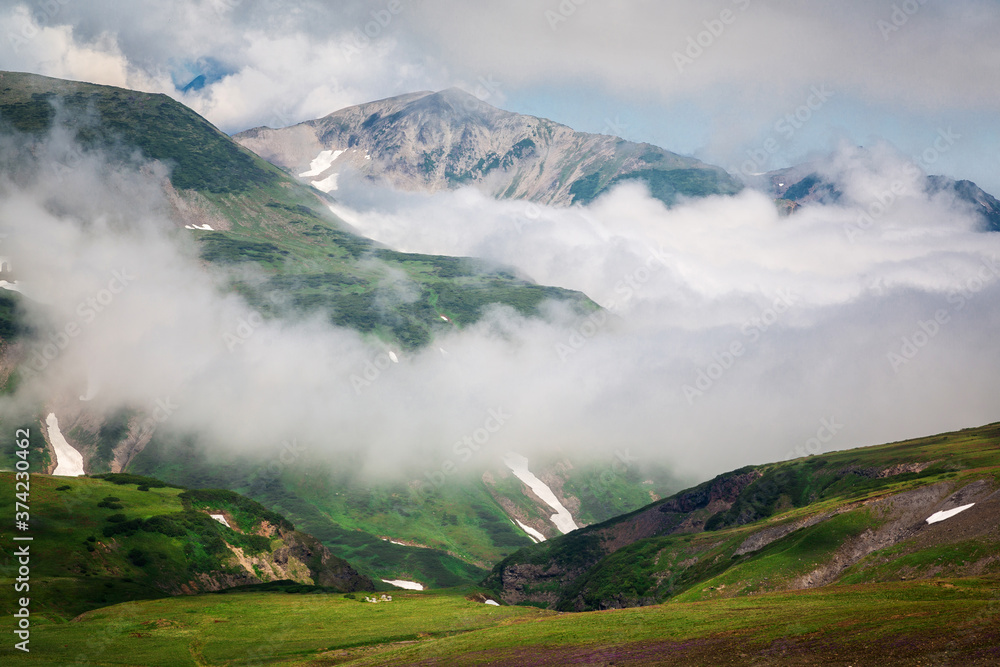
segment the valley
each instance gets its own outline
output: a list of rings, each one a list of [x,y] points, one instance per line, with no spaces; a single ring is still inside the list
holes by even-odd
[[[0,97],[0,428],[31,436],[0,439],[0,487],[7,498],[28,498],[21,474],[30,468],[31,605],[15,596],[19,562],[11,549],[0,555],[4,604],[30,608],[32,655],[0,645],[3,664],[181,665],[612,664],[996,664],[1000,657],[1000,423],[995,423],[997,284],[981,268],[1000,243],[1000,202],[972,181],[930,173],[885,146],[843,146],[822,158],[740,179],[693,156],[502,109],[457,88],[406,93],[347,107],[312,120],[227,133],[172,96],[19,72],[1,72]],[[17,524],[10,515],[0,537],[12,545]]]

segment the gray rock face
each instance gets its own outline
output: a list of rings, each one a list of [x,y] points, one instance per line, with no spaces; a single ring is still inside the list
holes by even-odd
[[[742,186],[723,170],[648,144],[633,143],[613,136],[583,133],[549,120],[500,110],[455,88],[438,92],[418,92],[346,108],[316,120],[281,129],[256,128],[234,135],[236,140],[265,159],[329,192],[337,189],[336,176],[349,169],[403,190],[432,192],[467,185],[475,186],[496,197],[523,199],[551,205],[586,203],[623,180],[644,180],[654,196],[670,205],[678,197],[736,193]]]

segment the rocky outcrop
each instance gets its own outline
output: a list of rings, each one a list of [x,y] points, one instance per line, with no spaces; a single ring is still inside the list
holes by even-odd
[[[811,517],[764,529],[748,537],[734,552],[733,556],[739,556],[757,551],[795,531],[817,524],[831,517],[833,513],[824,513]]]

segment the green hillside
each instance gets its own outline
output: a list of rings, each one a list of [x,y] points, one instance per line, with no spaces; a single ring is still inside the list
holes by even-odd
[[[348,591],[374,589],[374,583],[325,551],[315,538],[297,531],[285,518],[244,497],[229,491],[187,490],[149,478],[131,475],[107,475],[103,479],[56,477],[32,473],[25,498],[30,509],[29,530],[15,532],[32,537],[30,591],[34,612],[52,619],[69,619],[85,611],[125,601],[194,593],[240,585],[286,579]],[[13,549],[4,549],[0,570],[6,602],[13,600],[17,564]],[[0,471],[0,487],[7,498],[14,498],[15,474]],[[0,537],[8,545],[15,533],[12,501]],[[210,517],[209,513],[225,515],[231,528]]]
[[[98,150],[121,164],[134,164],[134,153],[169,166],[177,218],[187,224],[210,225],[213,230],[178,230],[197,236],[204,260],[223,267],[253,262],[264,270],[263,280],[234,279],[233,286],[266,316],[316,310],[326,312],[332,323],[375,335],[411,348],[425,345],[435,333],[476,322],[488,304],[506,304],[526,316],[536,315],[540,304],[549,299],[568,301],[582,313],[597,308],[586,296],[569,290],[532,284],[513,275],[510,270],[471,259],[395,252],[355,234],[328,209],[323,194],[299,182],[240,146],[193,111],[166,96],[7,71],[0,74],[0,132],[17,132],[40,138],[57,122],[70,129],[85,153]],[[56,168],[72,169],[81,157],[72,155]],[[23,160],[13,161],[18,169],[29,163],[30,141]],[[400,297],[397,289],[402,279],[408,296]]]
[[[670,600],[696,601],[805,588],[834,583],[877,582],[943,576],[1000,575],[1000,425],[993,425],[905,442],[845,451],[736,470],[626,515],[520,550],[497,565],[484,584],[509,602],[535,604],[565,610],[602,609],[654,604]],[[935,512],[974,503],[972,508],[937,525],[924,522]]]
[[[341,460],[339,468],[318,460],[283,467],[280,475],[274,475],[254,461],[215,460],[206,456],[207,447],[157,434],[129,466],[130,471],[193,486],[230,488],[281,512],[340,556],[374,578],[414,580],[437,588],[479,582],[494,564],[532,542],[510,519],[497,498],[515,503],[524,516],[541,512],[524,493],[521,482],[512,476],[502,479],[495,470],[488,485],[481,477],[454,478],[432,491],[416,492],[412,480],[358,480],[351,471],[355,467]],[[654,491],[662,495],[680,485],[664,470],[632,470],[610,474],[607,465],[579,464],[564,473],[564,490],[581,502],[575,514],[583,522],[601,521],[642,506]],[[544,460],[537,461],[538,470],[548,469]],[[652,485],[644,483],[649,478],[660,480]],[[550,512],[542,512],[546,521]]]

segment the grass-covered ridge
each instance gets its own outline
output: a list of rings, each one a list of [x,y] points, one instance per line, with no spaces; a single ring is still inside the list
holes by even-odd
[[[107,475],[106,479],[56,477],[34,474],[30,479],[31,535],[39,556],[32,561],[32,591],[36,600],[35,611],[53,618],[68,618],[87,610],[127,600],[144,599],[223,588],[233,585],[292,578],[304,583],[352,588],[371,588],[371,582],[357,575],[341,560],[329,557],[322,563],[302,554],[322,555],[323,551],[312,537],[295,531],[288,520],[256,503],[231,492],[202,490],[190,491],[146,477],[131,475]],[[9,549],[3,557],[4,589],[12,593],[13,558]],[[0,486],[13,498],[14,473],[0,471]],[[230,529],[209,516],[210,511],[230,518]],[[275,553],[283,548],[286,555],[275,561]]]
[[[169,166],[179,222],[212,225],[212,230],[185,230],[197,238],[202,259],[225,268],[251,264],[260,268],[264,280],[232,284],[265,316],[285,315],[292,310],[326,312],[331,322],[412,348],[427,344],[437,333],[478,321],[491,304],[505,304],[524,316],[538,316],[541,303],[548,299],[568,302],[582,314],[597,308],[585,295],[574,291],[536,285],[503,268],[468,259],[394,252],[354,233],[329,210],[326,197],[248,151],[191,110],[166,96],[4,71],[0,75],[0,133],[18,132],[39,138],[57,122],[71,129],[83,151],[96,151],[123,164],[134,165],[134,155]],[[0,302],[0,336],[13,338],[19,332],[8,302]]]
[[[85,147],[117,147],[124,155],[136,147],[146,157],[172,165],[171,180],[175,188],[222,193],[240,193],[279,181],[281,172],[231,141],[227,136],[199,115],[165,95],[145,93],[116,87],[64,81],[36,75],[4,72],[0,81],[0,121],[19,131],[40,134],[47,132],[59,116],[76,129],[78,141]]]
[[[1000,575],[1000,527],[995,519],[1000,503],[1000,424],[897,443],[831,453],[780,463],[747,467],[724,475],[633,512],[521,550],[498,564],[483,583],[511,602],[531,602],[569,611],[655,604],[670,600],[693,601],[809,587],[834,582],[874,582],[938,576]],[[974,503],[973,509],[937,527],[924,522],[934,511]]]

